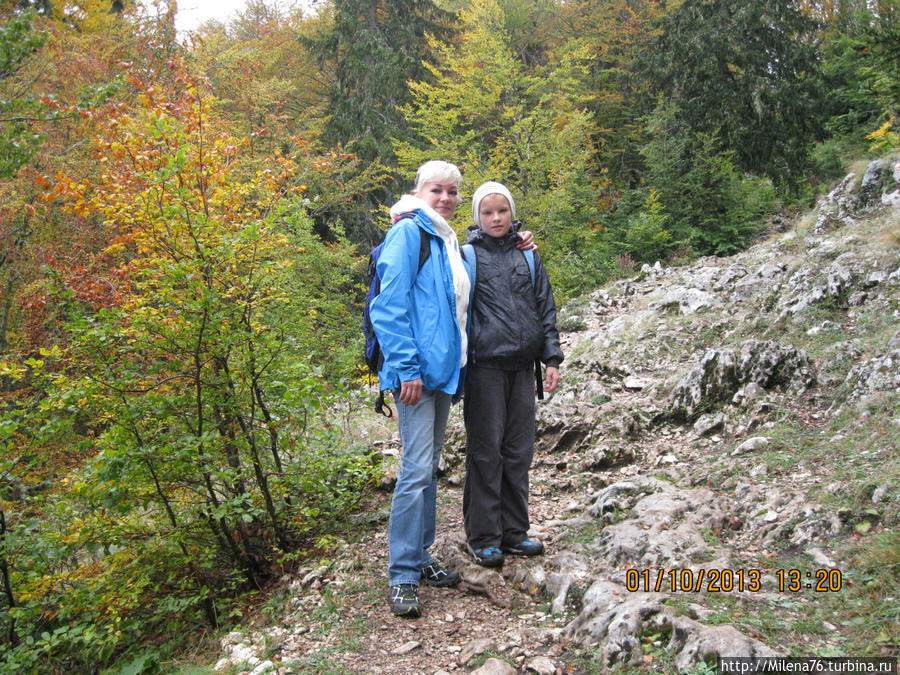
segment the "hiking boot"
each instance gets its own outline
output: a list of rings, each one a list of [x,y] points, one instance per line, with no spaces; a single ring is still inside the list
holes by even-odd
[[[474,558],[475,562],[479,565],[487,567],[497,567],[502,566],[504,562],[504,558],[503,554],[499,548],[493,546],[475,549],[473,549],[471,545],[467,544],[467,548]]]
[[[400,584],[390,587],[390,601],[391,611],[395,614],[400,616],[415,617],[420,617],[421,611],[418,595],[418,586],[414,584]]]
[[[425,584],[437,587],[448,587],[455,586],[459,580],[459,572],[449,569],[437,561],[433,561],[421,569],[421,577]]]
[[[535,556],[544,553],[544,547],[543,543],[536,539],[527,538],[517,544],[511,545],[501,545],[501,548],[504,553],[520,556]]]

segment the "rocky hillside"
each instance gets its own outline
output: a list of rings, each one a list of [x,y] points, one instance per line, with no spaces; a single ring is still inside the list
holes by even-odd
[[[539,407],[539,440],[532,480],[533,533],[548,542],[548,554],[537,560],[511,560],[500,572],[472,566],[464,550],[460,511],[463,443],[459,412],[454,413],[442,482],[437,556],[461,569],[465,578],[457,590],[422,589],[424,616],[415,622],[391,617],[386,606],[385,537],[389,492],[383,492],[334,556],[288,580],[256,624],[226,637],[217,670],[225,672],[520,673],[605,672],[705,672],[717,656],[766,655],[870,656],[897,655],[900,638],[900,218],[900,161],[879,161],[846,178],[802,220],[785,224],[749,250],[729,258],[706,258],[684,267],[647,266],[638,274],[571,303],[559,313],[567,356],[561,389]],[[398,451],[395,439],[380,445],[390,468]]]

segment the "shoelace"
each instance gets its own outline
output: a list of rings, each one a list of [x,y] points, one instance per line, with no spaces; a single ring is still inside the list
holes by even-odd
[[[448,576],[447,571],[443,569],[437,568],[434,564],[430,564],[423,568],[424,575],[429,578],[439,578],[442,576]]]
[[[415,585],[399,585],[394,588],[393,600],[415,600],[417,594]]]

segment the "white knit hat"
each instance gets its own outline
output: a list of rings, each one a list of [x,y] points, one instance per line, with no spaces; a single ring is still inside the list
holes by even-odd
[[[480,227],[479,214],[480,203],[484,197],[494,194],[498,194],[504,196],[509,203],[512,219],[516,218],[516,210],[515,203],[509,190],[503,184],[493,181],[487,181],[477,188],[473,196],[472,201],[473,218],[476,225]]]

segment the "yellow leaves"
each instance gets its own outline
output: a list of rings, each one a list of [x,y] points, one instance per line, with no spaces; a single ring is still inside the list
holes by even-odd
[[[39,354],[46,358],[58,358],[61,356],[62,352],[61,348],[57,345],[54,345],[49,349],[42,347],[39,350]]]
[[[899,121],[893,117],[865,137],[873,142],[869,149],[871,152],[882,152],[900,148],[900,133],[891,130],[892,126],[896,125]]]
[[[29,358],[24,361],[24,364],[34,371],[38,371],[42,370],[45,362],[41,359]]]
[[[127,248],[124,243],[120,242],[108,246],[104,250],[104,254],[111,256],[117,256],[123,253]]]
[[[66,543],[74,543],[80,541],[82,529],[85,523],[82,519],[76,518],[71,523],[69,529],[69,533],[61,538],[61,542]]]
[[[26,374],[27,370],[20,365],[6,361],[0,361],[0,377],[9,377],[15,380],[20,379]]]
[[[224,157],[229,159],[234,157],[239,153],[241,149],[249,147],[250,143],[250,138],[241,138],[225,137],[220,139],[216,146],[215,151]]]

